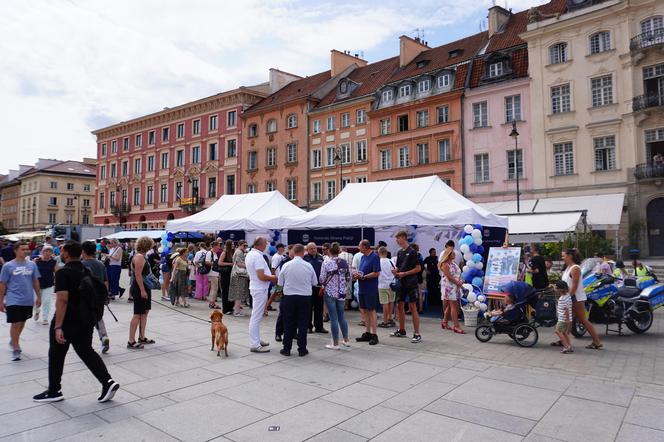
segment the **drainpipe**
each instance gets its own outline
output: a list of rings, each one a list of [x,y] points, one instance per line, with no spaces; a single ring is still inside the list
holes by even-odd
[[[461,143],[461,161],[462,169],[461,173],[462,183],[462,194],[465,198],[466,194],[467,196],[466,185],[465,164],[466,160],[465,150],[464,121],[464,114],[465,94],[462,93],[460,100],[460,107],[461,117],[460,121]]]
[[[306,208],[308,212],[310,209],[310,194],[311,190],[310,179],[311,181],[310,172],[310,166],[311,162],[310,155],[311,157],[310,144],[310,119],[309,110],[310,104],[311,103],[307,102],[306,111],[306,119],[305,117],[306,125],[306,141],[305,146],[307,150],[307,161],[305,165],[306,169]]]

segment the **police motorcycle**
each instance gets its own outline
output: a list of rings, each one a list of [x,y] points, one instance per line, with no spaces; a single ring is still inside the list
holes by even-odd
[[[649,330],[653,322],[653,311],[664,305],[664,283],[659,283],[654,275],[635,278],[625,278],[619,288],[618,280],[614,276],[595,272],[596,264],[593,260],[585,260],[580,267],[585,291],[587,297],[586,306],[586,316],[591,323],[606,325],[606,332],[613,331],[623,336],[622,329],[624,324],[632,333],[643,334]],[[571,333],[576,337],[582,337],[586,332],[586,328],[574,317]],[[619,330],[610,330],[609,325],[617,325]]]

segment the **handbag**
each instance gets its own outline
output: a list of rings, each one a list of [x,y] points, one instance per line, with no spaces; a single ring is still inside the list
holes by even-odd
[[[150,272],[150,273],[143,278],[143,282],[145,287],[148,289],[153,290],[160,289],[161,285],[158,279]]]
[[[391,283],[390,284],[390,289],[397,294],[400,292],[401,288],[401,283],[400,279],[395,277]],[[396,268],[394,265],[390,259],[390,263],[392,266],[392,268]]]

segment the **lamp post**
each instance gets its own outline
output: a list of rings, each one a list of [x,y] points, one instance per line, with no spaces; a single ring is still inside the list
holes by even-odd
[[[512,128],[511,133],[508,135],[513,138],[515,143],[514,154],[515,171],[516,187],[516,191],[517,213],[520,213],[520,190],[519,175],[518,150],[518,138],[519,134],[517,130],[516,124],[516,120],[512,120]]]
[[[341,148],[339,145],[335,150],[335,154],[334,161],[339,163],[340,172],[339,191],[343,190],[343,159],[341,153]]]
[[[32,208],[32,228],[33,232],[35,230],[36,216],[36,203],[37,202],[33,201]]]

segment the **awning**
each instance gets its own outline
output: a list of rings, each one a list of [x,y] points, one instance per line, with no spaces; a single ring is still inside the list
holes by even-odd
[[[43,237],[47,235],[47,231],[26,231],[5,235],[0,237],[12,241],[27,240],[31,240],[35,238]]]
[[[117,232],[113,234],[105,236],[98,239],[116,239],[121,241],[124,240],[134,240],[138,238],[143,236],[147,236],[153,239],[160,239],[165,232],[164,230],[129,230]]]
[[[514,243],[543,242],[555,242],[564,240],[567,236],[582,228],[582,220],[583,212],[565,212],[561,213],[552,213],[542,214],[532,213],[526,214],[508,215],[509,221],[509,242]]]

